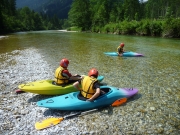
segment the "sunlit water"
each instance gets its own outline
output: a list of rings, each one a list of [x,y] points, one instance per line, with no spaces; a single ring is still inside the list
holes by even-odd
[[[155,79],[162,80],[169,82],[172,86],[178,80],[180,60],[180,41],[173,39],[167,39],[148,37],[123,36],[115,35],[100,34],[82,33],[73,33],[54,31],[42,31],[40,32],[24,32],[11,35],[7,38],[0,40],[0,53],[5,53],[10,52],[14,50],[21,50],[29,48],[36,48],[42,54],[49,64],[53,65],[55,69],[58,65],[60,60],[65,57],[69,59],[70,63],[69,68],[73,73],[86,74],[91,67],[95,67],[99,70],[100,74],[105,76],[105,80],[108,84],[117,86],[122,87],[138,87],[143,86],[144,83],[150,83],[148,85],[159,82]],[[115,51],[117,47],[121,42],[125,42],[125,51],[132,51],[144,54],[145,57],[135,58],[124,58],[105,56],[102,52]],[[167,85],[171,88],[167,83],[162,83],[161,86]],[[1,61],[5,60],[2,57],[0,60]],[[135,83],[139,82],[139,84]]]
[[[148,92],[156,91],[159,90],[158,94],[162,94],[164,90],[170,89],[174,92],[178,92],[180,76],[180,41],[175,39],[167,39],[148,37],[125,36],[113,35],[102,34],[82,33],[76,33],[53,31],[41,31],[39,32],[22,32],[11,35],[7,38],[1,39],[0,42],[0,53],[6,53],[10,52],[14,50],[21,50],[29,48],[33,48],[37,49],[39,53],[43,55],[45,60],[54,68],[53,70],[58,66],[59,62],[62,58],[68,58],[70,61],[69,70],[73,73],[83,74],[87,74],[88,70],[93,67],[97,68],[99,71],[99,73],[105,77],[104,82],[110,85],[121,87],[137,87],[142,95]],[[129,57],[131,58],[105,56],[102,52],[115,51],[117,47],[121,42],[125,42],[125,51],[132,51],[144,54],[145,57]],[[1,62],[6,59],[6,54],[4,58],[0,57]]]
[[[67,58],[70,60],[69,69],[73,74],[87,74],[89,69],[93,67],[97,68],[100,74],[105,77],[103,81],[105,85],[110,85],[123,88],[132,87],[138,88],[140,97],[137,102],[137,108],[139,104],[143,106],[145,111],[148,107],[154,106],[166,115],[174,111],[174,115],[179,116],[180,96],[180,40],[176,39],[168,39],[149,37],[127,36],[100,34],[70,32],[50,31],[41,31],[39,32],[22,32],[10,35],[8,37],[0,39],[0,53],[1,55],[0,62],[3,62],[8,59],[7,54],[15,50],[19,50],[23,51],[25,49],[32,48],[37,50],[37,52],[41,54],[46,62],[52,67],[52,73],[59,65],[59,61],[63,58]],[[144,54],[145,57],[113,57],[104,55],[103,52],[114,52],[121,42],[125,42],[125,51],[132,51]],[[11,62],[6,65],[9,66],[13,66],[16,62]],[[170,118],[176,116],[167,116]],[[29,56],[30,58],[34,56]]]

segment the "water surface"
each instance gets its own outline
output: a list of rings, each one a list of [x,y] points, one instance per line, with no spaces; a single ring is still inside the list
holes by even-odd
[[[134,113],[138,111],[141,112],[147,112],[152,117],[151,121],[155,121],[155,123],[163,123],[162,118],[164,121],[171,120],[177,124],[171,125],[175,131],[179,130],[180,126],[178,123],[180,116],[179,112],[180,100],[180,43],[179,39],[170,39],[150,37],[128,36],[101,34],[87,33],[67,32],[53,31],[41,31],[37,32],[21,32],[9,35],[5,38],[0,39],[0,62],[7,66],[12,66],[16,65],[16,61],[6,62],[9,58],[19,54],[17,53],[11,53],[17,50],[21,51],[29,49],[36,50],[34,53],[42,54],[44,62],[48,64],[47,68],[53,73],[54,71],[59,65],[59,61],[63,58],[68,58],[70,62],[69,69],[73,74],[87,74],[90,68],[94,67],[98,69],[100,74],[104,76],[104,84],[124,88],[135,87],[139,89],[140,98],[128,104],[124,107],[124,110],[135,107]],[[125,51],[132,51],[144,54],[145,57],[116,57],[106,56],[102,53],[115,51],[121,42],[125,42]],[[36,55],[28,55],[29,59],[33,59]],[[151,113],[149,111],[155,109],[155,112]],[[169,129],[167,125],[164,125],[165,129]],[[29,63],[32,65],[37,63],[37,59],[35,63]],[[118,108],[114,110],[120,113]],[[35,73],[37,68],[33,68]],[[32,68],[31,73],[33,72]]]

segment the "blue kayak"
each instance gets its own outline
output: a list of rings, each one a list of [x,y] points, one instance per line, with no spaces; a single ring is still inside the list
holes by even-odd
[[[125,57],[140,57],[144,55],[142,54],[130,51],[128,52],[124,52],[122,56]],[[105,55],[112,56],[118,56],[117,52],[104,52]]]
[[[80,93],[81,92],[75,92],[67,94],[60,96],[50,98],[36,102],[39,107],[43,107],[52,109],[65,110],[87,110],[102,107],[111,105],[114,102],[119,99],[124,98],[129,98],[138,93],[138,90],[134,88],[120,88],[109,86],[101,86],[100,88],[106,93],[98,97],[94,102],[86,101]]]

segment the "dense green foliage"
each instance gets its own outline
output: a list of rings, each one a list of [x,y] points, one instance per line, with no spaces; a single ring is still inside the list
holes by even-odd
[[[70,18],[69,20],[72,25],[76,25],[77,27],[81,27],[83,31],[85,30],[89,30],[90,28],[90,20],[89,22],[90,16],[90,5],[89,0],[75,0],[77,1],[72,4],[73,8],[70,10],[69,14]],[[77,14],[74,14],[75,13]]]
[[[127,34],[145,35],[150,36],[158,36],[175,37],[180,38],[180,31],[179,27],[180,21],[180,10],[179,6],[180,4],[180,0],[148,0],[147,2],[143,2],[143,0],[104,0],[86,0],[87,5],[84,0],[74,0],[71,9],[69,13],[69,18],[71,26],[76,26],[83,30],[90,30],[93,32],[104,33]],[[80,4],[84,3],[84,7]],[[85,19],[90,18],[87,20]]]
[[[180,38],[180,0],[148,0],[146,3],[142,0],[72,0],[46,0],[47,14],[43,13],[40,14],[31,10],[27,7],[16,10],[16,5],[15,0],[0,0],[0,33],[19,31],[41,30],[56,29],[68,28],[69,30],[73,28],[83,31],[88,31],[102,33],[126,34],[137,35],[156,36],[171,37]],[[65,14],[69,11],[65,10],[68,6],[70,8],[67,18],[63,20],[59,19],[59,14]],[[61,4],[58,3],[58,1],[67,5],[64,9]],[[70,2],[72,2],[71,9],[69,6]],[[41,2],[40,0],[35,2]]]
[[[57,29],[61,29],[63,24],[63,21],[61,20],[55,15],[51,17],[48,16],[43,14],[40,15],[40,14],[31,10],[27,7],[26,7],[16,10],[15,5],[15,0],[0,0],[0,34],[6,33],[8,32],[23,31],[40,30]]]

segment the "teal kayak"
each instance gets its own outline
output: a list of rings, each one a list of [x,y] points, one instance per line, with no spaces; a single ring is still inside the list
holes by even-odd
[[[51,109],[66,110],[87,110],[102,107],[111,105],[114,102],[119,99],[128,98],[129,98],[138,93],[138,90],[135,88],[120,88],[109,86],[102,86],[99,88],[105,92],[105,93],[97,98],[94,102],[86,101],[80,93],[81,92],[75,92],[59,96],[50,98],[36,102],[39,107],[43,107]]]
[[[141,57],[144,55],[139,53],[138,53],[130,51],[129,52],[125,52],[121,55],[124,57]],[[117,52],[104,52],[105,55],[112,56],[118,56]]]

